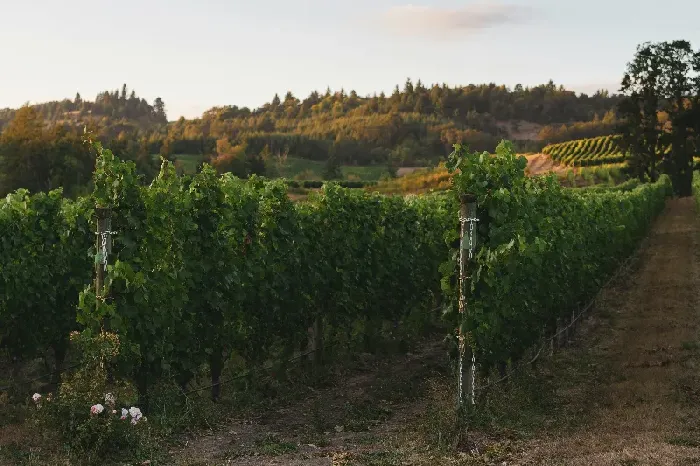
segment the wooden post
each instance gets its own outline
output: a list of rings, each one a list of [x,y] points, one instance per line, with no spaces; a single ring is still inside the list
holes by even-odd
[[[458,409],[461,407],[466,398],[471,405],[475,404],[475,384],[476,372],[474,355],[471,349],[467,352],[465,337],[462,327],[467,308],[466,288],[467,284],[467,261],[472,258],[476,247],[476,203],[475,195],[461,195],[459,216],[460,224],[459,269],[459,316],[458,339],[459,350],[458,361]]]

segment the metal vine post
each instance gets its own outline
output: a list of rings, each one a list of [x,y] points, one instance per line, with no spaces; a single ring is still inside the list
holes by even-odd
[[[108,257],[112,250],[112,240],[111,236],[117,232],[111,231],[111,209],[97,206],[95,209],[95,213],[97,221],[96,238],[95,273],[95,293],[98,307],[100,302],[104,302],[105,298],[104,285],[108,262]],[[103,321],[102,326],[102,330],[104,330],[105,323]]]
[[[95,266],[96,276],[95,285],[96,295],[99,299],[103,297],[104,278],[107,266],[107,261],[108,255],[111,251],[110,225],[111,226],[110,210],[107,208],[96,207],[95,212],[97,220],[96,243],[96,255]]]
[[[460,226],[459,267],[459,316],[458,339],[459,350],[458,361],[458,409],[461,409],[466,397],[471,405],[475,405],[476,365],[475,355],[470,347],[468,356],[466,346],[465,336],[462,329],[465,315],[467,311],[467,292],[466,288],[468,283],[467,266],[468,261],[472,259],[476,246],[476,232],[475,225],[478,221],[476,199],[474,195],[461,195],[459,216]],[[472,361],[466,380],[466,391],[464,387],[465,371],[464,364],[465,358]]]

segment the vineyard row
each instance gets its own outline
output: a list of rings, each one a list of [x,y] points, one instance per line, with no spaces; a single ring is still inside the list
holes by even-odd
[[[563,163],[569,165],[581,167],[625,162],[626,157],[619,144],[620,138],[619,134],[599,137],[568,141],[562,143],[552,144],[545,147],[542,151],[545,154],[549,155],[555,160]]]
[[[622,259],[632,251],[662,207],[670,186],[667,176],[653,184],[631,184],[624,189],[575,191],[561,188],[554,179],[525,177],[525,158],[515,156],[511,145],[502,143],[496,155],[470,154],[458,146],[450,159],[454,188],[449,194],[405,198],[384,196],[329,185],[302,204],[289,201],[284,182],[219,177],[209,167],[193,177],[179,177],[167,162],[151,186],[141,186],[132,164],[122,162],[100,148],[92,195],[75,201],[63,199],[60,192],[30,195],[25,190],[9,195],[0,208],[0,344],[17,357],[31,358],[53,350],[60,369],[72,330],[105,328],[120,335],[120,357],[114,374],[134,382],[143,396],[159,380],[175,380],[183,387],[207,366],[215,383],[226,363],[234,360],[242,367],[251,367],[304,349],[310,326],[322,321],[326,337],[347,346],[365,344],[380,332],[419,332],[432,317],[427,312],[443,289],[445,317],[454,329],[460,326],[477,354],[481,369],[518,358],[563,316],[592,295]],[[458,195],[468,193],[477,197],[477,251],[469,266],[468,313],[457,313],[456,250],[459,245]],[[111,217],[111,252],[107,246],[104,301],[90,284],[95,263],[104,257],[102,248],[96,253],[93,220],[96,205],[108,209]]]

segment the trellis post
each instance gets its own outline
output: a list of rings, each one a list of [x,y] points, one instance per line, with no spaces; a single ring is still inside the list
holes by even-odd
[[[475,355],[471,348],[467,349],[466,335],[463,330],[463,325],[467,311],[467,289],[468,282],[467,267],[468,261],[472,259],[476,248],[476,237],[477,207],[475,195],[460,195],[460,209],[459,213],[460,227],[459,266],[459,299],[458,303],[459,311],[458,344],[459,349],[458,362],[458,408],[462,407],[466,400],[470,405],[475,405],[475,389],[476,367]],[[465,371],[465,365],[469,367]]]
[[[96,297],[103,298],[104,279],[107,266],[108,256],[111,251],[111,226],[110,209],[100,207],[96,207],[95,211],[97,220],[96,241],[96,257],[95,264],[96,276],[95,283]]]

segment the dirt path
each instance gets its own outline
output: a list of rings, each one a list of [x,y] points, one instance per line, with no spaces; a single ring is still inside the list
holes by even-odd
[[[699,295],[700,291],[700,254],[698,241],[699,227],[696,210],[691,198],[669,201],[666,210],[657,221],[639,256],[637,269],[616,295],[609,295],[605,307],[610,313],[608,322],[598,322],[597,341],[584,343],[583,347],[571,350],[573,359],[579,356],[606,367],[591,374],[581,393],[595,393],[599,396],[586,400],[594,405],[582,426],[572,432],[526,442],[519,454],[513,455],[510,465],[691,465],[700,463],[700,376],[697,371],[700,360],[698,352],[700,321]]]
[[[526,173],[530,175],[539,175],[551,172],[555,173],[559,175],[564,174],[567,172],[568,167],[560,164],[556,164],[549,155],[538,153],[540,154],[529,155],[525,156],[528,162],[526,170]]]
[[[385,444],[398,436],[402,428],[418,414],[425,381],[445,373],[447,359],[441,338],[433,338],[419,345],[415,352],[389,356],[359,355],[362,361],[331,375],[326,386],[316,389],[300,386],[294,400],[284,401],[261,412],[253,418],[232,419],[230,423],[207,435],[192,438],[174,455],[176,464],[182,466],[226,465],[249,466],[255,465],[316,466],[346,465],[349,458],[390,454]]]

